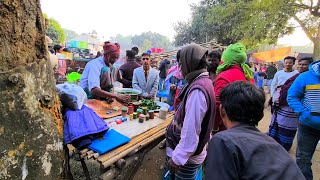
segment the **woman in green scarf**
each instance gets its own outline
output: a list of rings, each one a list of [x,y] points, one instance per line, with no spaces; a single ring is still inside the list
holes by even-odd
[[[216,81],[214,85],[214,89],[216,97],[216,107],[219,108],[220,104],[220,100],[219,98],[221,89],[223,88],[234,81],[249,81],[254,84],[253,76],[253,72],[250,68],[245,62],[247,58],[246,51],[246,49],[244,45],[240,43],[235,43],[237,44],[232,44],[223,52],[222,56],[222,60],[223,64],[219,65],[217,69],[217,74]],[[216,132],[226,129],[222,122],[219,112],[217,108],[216,114],[215,123],[214,127],[218,127],[213,131]]]

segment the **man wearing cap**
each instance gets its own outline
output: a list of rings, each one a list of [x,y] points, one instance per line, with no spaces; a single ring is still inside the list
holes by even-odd
[[[80,80],[80,85],[86,92],[89,98],[99,98],[97,99],[103,98],[110,99],[114,98],[121,102],[129,102],[131,96],[112,93],[113,84],[116,82],[116,77],[117,69],[112,66],[119,57],[120,53],[120,44],[116,43],[105,42],[103,47],[104,51],[104,55],[88,62],[83,72],[82,76]]]

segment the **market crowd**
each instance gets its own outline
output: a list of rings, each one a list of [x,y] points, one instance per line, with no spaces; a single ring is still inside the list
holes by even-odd
[[[145,52],[138,56],[140,50],[135,47],[126,51],[126,62],[116,69],[114,65],[120,56],[120,45],[116,43],[105,42],[103,48],[103,54],[88,62],[84,69],[79,84],[85,91],[89,98],[104,99],[114,99],[127,104],[130,100],[130,96],[114,93],[113,89],[116,82],[120,82],[124,88],[132,88],[141,91],[144,98],[151,99],[156,98],[158,92],[167,91],[168,95],[167,102],[175,112],[174,117],[166,132],[166,162],[163,179],[226,179],[313,179],[311,161],[320,137],[320,61],[315,61],[310,57],[297,59],[291,56],[286,57],[276,65],[272,63],[253,64],[245,63],[248,59],[245,46],[240,43],[232,44],[223,51],[215,50],[210,52],[197,44],[186,45],[178,51],[174,61],[167,59],[160,62],[159,66],[155,68],[151,67],[153,59],[151,53]],[[271,98],[269,102],[272,108],[272,116],[268,133],[262,133],[256,127],[264,115],[265,103],[267,99],[267,93]],[[288,152],[297,133],[296,163],[290,156]],[[64,48],[56,46],[54,53],[59,56]],[[58,74],[62,74],[58,64]],[[202,173],[205,166],[205,174]]]

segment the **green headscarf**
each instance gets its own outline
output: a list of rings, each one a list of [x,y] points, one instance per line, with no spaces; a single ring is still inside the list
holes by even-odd
[[[253,73],[249,66],[246,63],[245,65],[246,58],[247,60],[246,49],[244,45],[240,43],[235,43],[237,44],[233,44],[229,45],[227,49],[223,52],[222,57],[223,64],[219,65],[217,69],[217,75],[222,72],[228,70],[230,66],[236,65],[240,65],[242,69],[247,80],[253,79]]]

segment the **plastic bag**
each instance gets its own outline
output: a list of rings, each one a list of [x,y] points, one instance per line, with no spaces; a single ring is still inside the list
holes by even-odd
[[[60,84],[56,85],[57,91],[59,95],[60,100],[64,107],[74,110],[80,110],[87,100],[87,96],[84,90],[79,86],[74,84],[64,83],[65,84]]]
[[[76,72],[72,72],[66,76],[68,82],[71,83],[75,84],[78,83],[79,80],[80,82],[81,76],[82,75]]]

